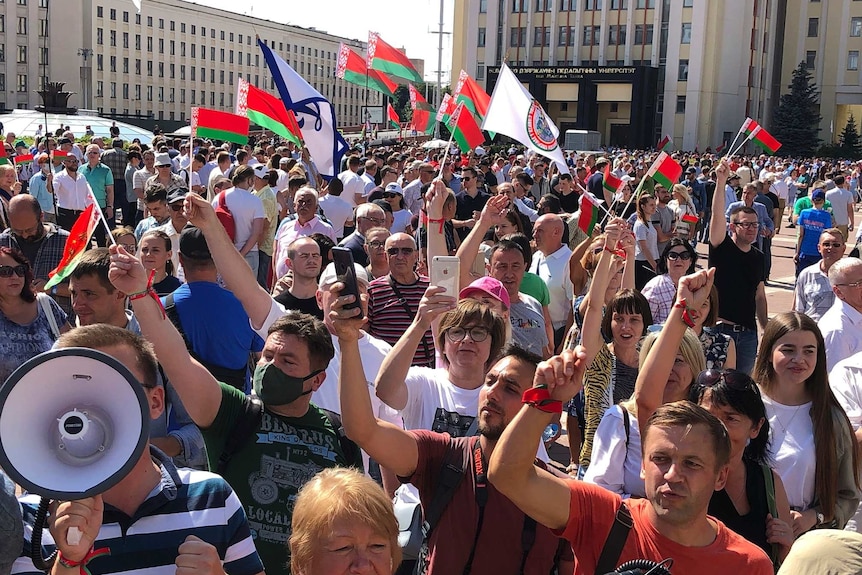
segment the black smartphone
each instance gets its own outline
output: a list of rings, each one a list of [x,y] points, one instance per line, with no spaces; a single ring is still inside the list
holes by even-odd
[[[338,281],[343,283],[345,287],[341,292],[340,296],[349,295],[353,295],[355,298],[354,302],[345,305],[343,309],[352,309],[361,308],[360,297],[352,253],[348,248],[335,246],[331,250],[331,256],[333,260]]]

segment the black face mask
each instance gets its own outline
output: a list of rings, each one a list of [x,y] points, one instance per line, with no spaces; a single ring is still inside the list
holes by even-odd
[[[253,376],[253,388],[255,393],[266,406],[283,406],[291,403],[300,397],[309,394],[311,390],[303,391],[303,383],[326,370],[317,370],[304,377],[298,377],[287,375],[271,361],[264,364],[256,366]]]

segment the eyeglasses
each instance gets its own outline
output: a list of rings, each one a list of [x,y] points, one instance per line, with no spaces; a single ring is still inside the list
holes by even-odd
[[[18,264],[20,265],[12,266],[0,265],[0,277],[4,278],[8,278],[12,277],[13,273],[20,277],[24,277],[27,271],[28,267],[23,264]]]
[[[759,396],[759,391],[755,383],[750,376],[742,372],[733,369],[717,370],[710,369],[701,372],[695,380],[695,385],[707,387],[712,387],[722,381],[731,388],[742,390],[753,389]]]
[[[412,255],[415,251],[415,249],[411,247],[403,247],[399,248],[397,247],[393,247],[386,250],[387,254],[392,257],[397,256],[400,252],[402,256],[408,256]]]
[[[446,333],[446,338],[453,343],[463,342],[468,334],[473,342],[481,342],[487,339],[490,334],[489,330],[483,327],[475,326],[477,327],[466,328],[454,327],[449,329]]]
[[[127,252],[131,253],[135,253],[137,248],[136,244],[134,242],[130,242],[126,243],[120,242],[119,245],[123,247]]]
[[[731,223],[744,229],[751,229],[755,228],[759,226],[759,222],[731,222]]]
[[[675,252],[671,251],[666,256],[668,260],[676,260],[680,259],[684,261],[688,261],[691,260],[692,256],[688,251],[679,252]]]
[[[384,247],[386,242],[374,240],[376,241],[371,241],[366,243],[370,248],[375,249],[380,249]]]
[[[315,203],[313,199],[298,199],[293,203],[298,206],[312,205]]]
[[[862,280],[857,281],[853,282],[839,284],[835,284],[836,286],[843,287],[847,287],[856,288],[862,286]]]
[[[169,204],[169,205],[172,211],[178,212],[182,210],[183,208],[183,203],[181,202],[176,202]]]
[[[841,248],[844,244],[837,242],[824,242],[820,244],[822,247],[829,248]]]
[[[364,219],[373,223],[374,224],[379,226],[384,224],[385,220],[381,218],[376,218],[365,216],[364,216],[359,219]]]

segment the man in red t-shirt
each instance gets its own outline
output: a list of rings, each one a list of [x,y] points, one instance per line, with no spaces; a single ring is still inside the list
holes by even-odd
[[[362,319],[346,319],[357,312],[343,311],[344,295],[332,307],[338,318],[332,321],[341,352],[341,368],[338,382],[342,417],[346,433],[380,465],[391,470],[405,483],[412,483],[418,490],[423,507],[427,512],[438,491],[438,485],[444,481],[444,463],[449,467],[458,461],[462,474],[428,539],[428,575],[450,575],[471,571],[476,574],[513,572],[513,566],[523,565],[522,575],[545,575],[557,564],[561,573],[571,574],[573,567],[570,547],[547,528],[527,519],[523,512],[484,480],[488,460],[502,431],[520,409],[520,397],[531,385],[538,357],[517,347],[502,351],[501,358],[490,368],[478,396],[478,436],[452,438],[448,435],[424,430],[406,431],[376,419],[372,410],[357,343]],[[435,318],[455,306],[455,297],[440,294],[439,290],[427,292],[418,311]],[[475,326],[466,328],[458,346],[466,350],[490,344],[491,337],[485,327]],[[534,461],[539,441],[538,436],[533,445]],[[341,286],[337,284],[331,288],[334,294]],[[440,337],[449,337],[450,327]]]
[[[630,560],[643,559],[659,562],[668,558],[673,559],[672,572],[705,575],[736,573],[769,575],[774,572],[771,561],[761,550],[707,514],[708,504],[714,491],[722,489],[727,478],[730,447],[727,431],[719,420],[695,404],[685,401],[662,405],[647,421],[642,441],[643,459],[641,476],[645,481],[647,499],[626,501],[633,523],[619,558],[613,565],[597,572],[607,572]],[[536,440],[552,418],[545,410],[554,403],[535,402],[525,405],[502,435],[489,461],[489,481],[524,512],[571,542],[577,562],[576,574],[593,575],[621,502],[621,497],[600,487],[580,482],[562,480],[532,466]],[[580,387],[584,368],[581,354],[566,352],[539,365],[533,386],[547,386],[549,400],[566,402]]]

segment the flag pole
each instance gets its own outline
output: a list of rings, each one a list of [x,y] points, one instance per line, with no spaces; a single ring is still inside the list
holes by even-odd
[[[88,185],[88,194],[90,198],[94,205],[94,209],[98,212],[100,221],[104,226],[107,233],[107,237],[112,245],[116,246],[117,244],[112,234],[112,230],[108,224],[104,214],[99,206],[98,202],[91,188]]]
[[[739,137],[742,133],[745,125],[745,121],[742,126],[740,128],[737,134],[728,148],[729,152],[730,151],[734,150],[734,147]],[[732,153],[728,152],[724,157],[723,159],[727,159],[733,155]]]
[[[746,145],[748,141],[752,140],[753,138],[759,130],[759,125],[757,129],[752,131],[740,144],[732,154],[728,154],[728,157],[736,153],[740,150]]]

